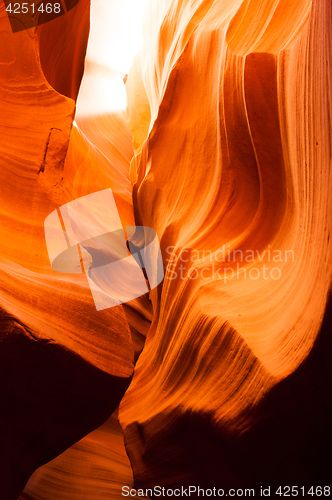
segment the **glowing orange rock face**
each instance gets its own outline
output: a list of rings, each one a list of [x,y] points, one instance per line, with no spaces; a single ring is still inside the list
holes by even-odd
[[[120,406],[120,418],[137,485],[222,484],[239,484],[244,478],[242,471],[251,469],[247,444],[256,431],[248,432],[258,416],[264,414],[264,398],[273,387],[296,370],[311,351],[321,325],[331,279],[331,132],[329,118],[331,111],[331,87],[326,62],[331,63],[331,6],[326,2],[242,1],[155,2],[150,8],[145,43],[141,55],[141,75],[136,63],[129,74],[127,83],[130,123],[138,154],[132,162],[132,176],[138,180],[134,188],[135,221],[155,228],[161,241],[166,272],[162,291],[151,294],[154,311],[154,319],[143,351],[136,366],[134,379]],[[148,109],[151,115],[150,127],[141,124],[136,112],[148,117]],[[283,474],[276,465],[271,482]],[[256,459],[256,465],[263,470],[264,458]],[[263,458],[269,452],[261,448]]]
[[[60,500],[75,500],[78,496],[82,500],[90,500],[96,498],[103,500],[123,498],[121,494],[122,485],[132,485],[132,472],[129,460],[125,451],[121,429],[115,414],[102,426],[81,440],[61,455],[35,472],[24,491],[22,498],[56,498]]]
[[[0,290],[2,307],[0,365],[5,379],[0,399],[7,402],[1,416],[2,456],[1,499],[14,500],[35,468],[55,457],[107,419],[124,394],[147,335],[147,341],[137,363],[133,380],[121,403],[119,414],[136,487],[167,486],[245,487],[262,484],[322,484],[326,482],[332,439],[329,428],[332,409],[325,396],[331,389],[331,318],[329,309],[322,324],[331,278],[331,80],[331,6],[327,0],[269,1],[190,1],[152,2],[146,20],[145,43],[127,78],[128,118],[134,145],[123,115],[81,117],[73,127],[74,105],[82,73],[88,28],[88,4],[82,1],[66,16],[33,30],[12,34],[2,3],[0,9],[1,160],[1,221]],[[165,282],[146,296],[119,307],[96,312],[85,275],[60,276],[51,269],[44,236],[44,219],[58,207],[77,198],[111,188],[124,226],[143,225],[156,229],[162,248],[165,270]],[[84,488],[79,498],[121,498],[121,484],[132,481],[115,418],[39,470],[31,479],[22,498],[68,498]],[[104,450],[115,446],[111,457]]]
[[[89,33],[89,19],[90,9],[89,2],[85,0],[80,0],[77,6],[68,11],[65,15],[53,20],[51,24],[46,23],[38,26],[37,33],[38,40],[40,61],[44,75],[52,87],[61,94],[76,99],[83,74],[87,40]],[[73,1],[70,7],[73,7]]]
[[[60,275],[51,269],[45,241],[44,222],[47,216],[61,205],[76,197],[75,186],[68,187],[71,171],[64,166],[76,103],[55,89],[75,98],[82,71],[89,24],[89,10],[87,2],[81,2],[69,15],[74,25],[77,15],[83,29],[77,32],[65,16],[43,26],[38,36],[34,29],[12,34],[4,4],[0,3],[0,60],[1,202],[0,213],[1,235],[0,267],[1,323],[0,361],[1,371],[1,430],[0,497],[4,500],[16,499],[34,469],[53,458],[101,424],[113,413],[128,385],[133,371],[134,347],[125,314],[122,306],[97,313],[85,275]],[[61,41],[56,37],[61,21],[66,37],[65,49],[70,37],[79,37],[67,52],[60,70],[54,53],[61,52]],[[44,57],[47,51],[52,52],[54,65]],[[76,160],[79,167],[80,143],[76,147]],[[92,160],[97,152],[89,152]],[[57,78],[58,71],[62,71],[62,78]]]
[[[80,353],[90,362],[112,374],[116,372],[126,377],[132,373],[132,353],[131,339],[122,308],[97,314],[83,274],[76,279],[73,275],[67,280],[53,271],[50,264],[45,242],[44,221],[49,214],[60,205],[78,196],[74,188],[68,188],[67,179],[70,173],[63,169],[68,146],[75,106],[74,101],[59,94],[48,83],[39,65],[37,35],[30,30],[23,32],[11,34],[8,20],[2,6],[2,36],[13,53],[12,61],[2,65],[1,163],[2,201],[1,209],[2,235],[1,263],[3,280],[2,291],[2,305],[12,314],[43,336],[43,331],[47,327],[49,337]],[[109,334],[107,325],[111,324],[113,316],[117,326],[114,332],[119,346],[126,351],[125,361],[113,353],[111,348],[107,346]],[[98,330],[101,343],[92,350],[90,342]],[[79,324],[85,324],[83,342]],[[28,287],[31,300],[25,300]],[[79,144],[76,155],[79,163]],[[86,43],[86,38],[80,42]]]

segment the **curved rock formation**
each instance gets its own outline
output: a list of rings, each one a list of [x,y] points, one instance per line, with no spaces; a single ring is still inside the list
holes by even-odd
[[[115,410],[131,379],[134,359],[134,347],[128,323],[122,306],[97,313],[85,275],[61,275],[52,270],[47,252],[44,230],[44,220],[54,209],[78,196],[70,176],[81,176],[79,169],[82,149],[86,159],[88,147],[80,146],[80,133],[77,129],[71,134],[75,103],[70,97],[76,97],[82,72],[89,24],[89,5],[82,1],[70,13],[38,28],[12,33],[4,4],[0,4],[1,41],[0,60],[1,200],[0,214],[1,232],[0,268],[1,326],[0,349],[1,381],[1,427],[0,497],[4,500],[16,499],[33,471],[56,456],[104,422]],[[70,137],[70,153],[75,149],[75,175],[65,161]],[[107,175],[101,168],[101,183],[89,189],[99,189]],[[95,150],[89,154],[92,163],[99,154]],[[81,30],[75,31],[75,19],[80,21]],[[80,187],[88,182],[80,177]],[[65,37],[59,40],[58,33],[63,31]],[[122,174],[122,192],[126,192]]]
[[[130,122],[137,153],[131,164],[132,176],[138,180],[134,187],[135,223],[155,227],[162,244],[166,273],[162,290],[151,294],[154,318],[131,385],[120,405],[120,420],[137,487],[190,484],[220,485],[245,484],[244,468],[239,465],[238,452],[257,419],[264,417],[263,402],[268,403],[271,390],[298,370],[312,349],[321,326],[331,279],[331,102],[331,6],[329,2],[300,0],[291,4],[284,1],[184,2],[174,1],[151,4],[140,62],[136,61],[127,80]],[[291,474],[277,466],[270,479],[288,485]],[[242,457],[247,467],[248,449],[244,447]],[[264,478],[257,472],[253,480],[259,483]],[[152,121],[146,127],[146,118],[150,112]]]
[[[89,27],[90,3],[86,0],[80,0],[77,6],[62,16],[52,21],[51,24],[42,24],[38,26],[37,31],[40,61],[44,75],[52,87],[59,93],[76,100],[83,75],[84,67],[84,61],[89,32]]]
[[[122,498],[121,491],[122,485],[132,485],[132,473],[129,460],[125,452],[122,433],[117,417],[113,415],[105,424],[84,438],[51,462],[40,468],[34,473],[19,500],[40,500],[45,498],[63,500],[88,500],[96,498],[103,500]]]
[[[1,425],[0,496],[2,500],[32,500],[121,498],[121,486],[133,484],[115,412],[120,399],[119,417],[136,488],[188,486],[239,488],[296,484],[307,487],[327,484],[332,462],[331,395],[331,303],[327,301],[332,279],[331,238],[331,124],[332,108],[331,69],[331,5],[329,0],[217,0],[151,0],[144,25],[145,42],[126,79],[129,132],[123,113],[78,113],[73,124],[75,104],[82,76],[89,26],[89,4],[83,0],[67,14],[33,29],[12,33],[4,5],[0,4],[1,183],[0,318]],[[156,230],[163,251],[165,281],[148,294],[126,304],[97,312],[84,274],[66,275],[52,271],[45,243],[44,220],[52,212],[71,200],[108,188],[112,190],[123,226],[147,226]],[[89,59],[84,69],[92,85],[100,78],[110,82],[115,75]],[[87,84],[82,100],[92,95]],[[93,99],[86,108],[93,111]]]

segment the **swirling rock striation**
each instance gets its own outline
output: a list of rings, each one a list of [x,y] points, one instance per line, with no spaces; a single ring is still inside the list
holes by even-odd
[[[87,437],[112,414],[130,382],[137,358],[134,377],[121,403],[119,414],[136,487],[199,485],[203,487],[247,487],[268,484],[324,484],[331,464],[331,367],[331,307],[326,307],[332,274],[331,243],[331,6],[328,0],[235,0],[151,1],[145,24],[145,42],[127,77],[128,121],[133,137],[133,144],[122,113],[79,117],[73,126],[76,99],[82,75],[89,24],[89,4],[82,0],[69,14],[37,28],[13,34],[2,3],[0,7],[1,165],[1,248],[0,255],[1,343],[1,434],[2,444],[0,489],[3,500],[15,500],[34,469],[60,455],[33,475],[21,498],[74,498],[83,486],[81,498],[119,496],[120,481],[132,482],[115,417]],[[81,196],[111,187],[123,224],[154,227],[161,242],[165,269],[164,283],[147,295],[126,305],[97,313],[84,275],[59,275],[50,268],[43,230],[44,219],[59,206]],[[85,69],[92,76],[104,71],[89,62]],[[82,458],[81,470],[75,462]]]
[[[89,4],[82,0],[69,14],[37,28],[12,34],[4,3],[0,3],[0,107],[1,154],[0,165],[1,199],[0,216],[1,234],[0,267],[1,332],[0,339],[1,393],[1,417],[0,496],[2,500],[16,500],[34,470],[52,459],[107,420],[116,408],[131,379],[134,361],[134,348],[129,325],[121,306],[97,314],[85,275],[61,275],[51,269],[45,241],[44,220],[53,210],[77,197],[74,183],[70,186],[71,175],[79,169],[82,149],[86,160],[87,142],[80,149],[80,132],[76,127],[71,135],[77,93],[82,74],[89,24]],[[118,184],[129,183],[129,174],[121,175]],[[64,163],[70,147],[71,168]],[[93,163],[98,153],[91,148],[90,157]],[[117,189],[123,192],[130,191],[122,185]],[[82,176],[80,186],[88,182]],[[100,177],[105,178],[101,165]],[[130,219],[128,201],[126,211]],[[111,165],[106,157],[104,164]]]
[[[120,420],[137,487],[191,484],[231,486],[248,484],[248,471],[253,471],[252,481],[258,483],[266,477],[287,485],[291,479],[313,480],[319,467],[311,458],[312,476],[308,467],[303,467],[296,446],[306,435],[314,410],[289,448],[284,438],[295,426],[304,395],[300,374],[307,369],[306,360],[314,346],[321,327],[331,280],[331,103],[331,5],[329,1],[299,0],[295,2],[256,0],[230,2],[206,0],[187,2],[175,1],[150,3],[143,48],[127,79],[129,122],[133,135],[136,155],[131,164],[131,176],[135,183],[133,197],[136,223],[155,227],[162,245],[166,274],[162,288],[151,294],[154,318],[132,382],[120,406]],[[264,440],[264,414],[271,411],[270,401],[279,401],[284,411],[293,413],[288,424],[279,412],[280,422],[273,416],[268,421]],[[254,435],[263,458],[269,456],[263,441],[271,440],[271,460],[267,469],[257,451],[250,465],[250,448],[256,446]],[[316,444],[309,440],[307,457],[327,450],[321,433]],[[273,450],[273,424],[286,449]],[[318,408],[325,432],[332,408]],[[315,364],[313,379],[319,384],[326,369]],[[294,470],[281,467],[283,452],[289,465],[294,453]],[[286,395],[293,383],[294,407]],[[331,383],[325,383],[321,396],[326,398]]]

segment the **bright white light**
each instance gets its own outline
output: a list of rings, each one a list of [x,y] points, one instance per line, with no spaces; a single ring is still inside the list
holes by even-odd
[[[124,75],[128,72],[135,56],[142,44],[142,27],[145,8],[149,0],[91,0],[90,31],[85,70],[77,103],[77,116],[83,116],[124,110],[126,106],[126,95],[123,80]]]
[[[142,25],[145,8],[148,0],[92,0],[91,11],[91,28],[89,41],[88,56],[94,62],[107,67],[127,73],[132,63],[134,57],[142,43]]]

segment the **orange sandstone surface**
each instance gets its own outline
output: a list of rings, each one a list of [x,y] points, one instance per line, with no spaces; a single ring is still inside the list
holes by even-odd
[[[329,0],[152,0],[146,13],[143,46],[134,61],[126,81],[128,112],[74,117],[89,32],[89,2],[82,0],[69,13],[39,27],[12,34],[4,3],[0,3],[0,113],[1,147],[0,352],[0,444],[0,497],[4,500],[56,500],[122,498],[121,487],[133,484],[135,488],[195,486],[228,488],[291,485],[325,485],[330,477],[332,440],[331,304],[328,298],[332,279],[331,232],[332,7]],[[54,210],[71,200],[111,187],[123,225],[141,225],[155,228],[161,245],[165,272],[164,281],[147,296],[97,313],[85,274],[65,275],[51,270],[44,234],[44,220]],[[102,70],[86,62],[85,72],[97,75]]]
[[[134,346],[124,309],[120,306],[97,313],[85,275],[62,275],[52,270],[47,252],[44,230],[44,220],[55,209],[80,195],[84,185],[88,186],[84,194],[108,187],[110,172],[116,168],[107,157],[100,163],[100,182],[91,183],[85,177],[88,170],[95,177],[98,170],[98,152],[73,124],[76,97],[82,73],[89,26],[89,3],[81,0],[78,6],[65,16],[37,28],[12,34],[4,3],[0,3],[1,41],[0,67],[1,193],[0,219],[1,229],[0,275],[1,316],[0,369],[1,374],[0,479],[0,496],[2,500],[16,499],[34,470],[55,457],[107,420],[115,410],[129,383],[133,372]],[[129,174],[111,182],[128,212]],[[125,128],[123,133],[131,149],[130,131]],[[71,163],[72,155],[76,158],[76,167]]]
[[[120,419],[137,486],[194,484],[221,485],[260,483],[310,481],[310,469],[321,466],[322,477],[330,460],[319,448],[315,426],[319,426],[310,389],[305,403],[305,387],[293,388],[293,401],[284,394],[296,373],[306,369],[304,363],[315,344],[321,326],[331,279],[331,4],[327,1],[245,1],[153,2],[146,18],[144,45],[127,79],[129,119],[137,154],[131,164],[132,175],[136,180],[133,196],[136,223],[155,227],[161,242],[166,270],[163,286],[150,294],[155,314],[131,384],[120,405]],[[331,379],[325,378],[327,358],[313,378],[322,376],[327,397]],[[316,442],[315,459],[310,456],[312,440]],[[295,434],[293,449],[289,443],[290,428]],[[278,397],[286,399],[277,406]]]

